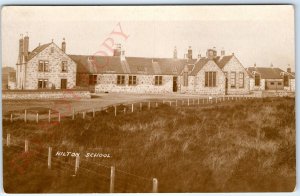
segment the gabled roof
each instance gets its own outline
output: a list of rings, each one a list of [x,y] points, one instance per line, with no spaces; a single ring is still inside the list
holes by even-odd
[[[37,47],[31,52],[30,51],[27,59],[28,62],[30,59],[31,59],[46,48],[50,45],[52,44],[50,43],[46,43],[48,44],[44,44]]]
[[[252,75],[253,75],[254,71],[259,74],[262,79],[282,79],[282,73],[288,74],[288,72],[286,72],[279,68],[275,68],[261,67],[249,67],[248,70],[251,74]],[[292,75],[289,76],[293,77]]]
[[[204,66],[209,60],[208,58],[202,58],[200,59],[196,62],[195,67],[191,73],[191,75],[196,75]]]
[[[223,57],[217,56],[214,60],[215,62],[222,70],[224,66],[232,59],[233,55],[229,55],[227,56],[221,56]]]

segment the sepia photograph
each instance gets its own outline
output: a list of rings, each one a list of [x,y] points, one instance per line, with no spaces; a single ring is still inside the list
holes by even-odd
[[[1,12],[2,74],[2,131],[3,187],[5,193],[212,193],[236,192],[294,192],[296,187],[296,123],[295,90],[295,14],[293,5],[158,5],[120,6],[3,6]]]

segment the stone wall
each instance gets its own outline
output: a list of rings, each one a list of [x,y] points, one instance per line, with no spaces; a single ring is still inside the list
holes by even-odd
[[[91,95],[89,91],[85,90],[31,90],[5,90],[7,91],[2,91],[2,99],[5,100],[24,100],[43,99],[77,99],[75,100],[82,99],[86,99],[91,98]]]
[[[67,79],[67,89],[75,88],[76,84],[76,63],[67,55],[59,48],[53,43],[41,52],[31,59],[27,64],[26,74],[25,79],[26,77],[25,89],[38,89],[38,79],[48,79],[48,88],[55,86],[56,90],[61,88],[61,79]],[[39,72],[38,70],[39,60],[45,60],[49,61],[49,72]],[[62,61],[67,61],[67,72],[62,72],[61,67]],[[51,48],[53,48],[53,52],[51,52]]]
[[[227,94],[231,95],[232,94],[246,94],[250,93],[250,86],[249,84],[250,78],[247,72],[243,66],[235,56],[233,56],[230,60],[223,68],[224,73],[227,73],[228,83],[228,85]],[[236,74],[236,83],[235,87],[231,87],[231,83],[230,76],[231,72],[235,72]],[[244,85],[240,84],[239,75],[241,73],[245,74],[244,75]]]
[[[125,76],[125,84],[123,85],[118,85],[117,82],[117,76],[118,74],[99,74],[97,77],[97,83],[95,86],[95,92],[113,92],[134,93],[152,93],[156,94],[165,93],[169,93],[173,92],[173,76],[171,75],[162,75],[162,85],[155,85],[155,76],[153,75],[134,75],[132,76],[137,76],[137,84],[135,85],[128,85],[129,75],[130,74],[120,74]]]

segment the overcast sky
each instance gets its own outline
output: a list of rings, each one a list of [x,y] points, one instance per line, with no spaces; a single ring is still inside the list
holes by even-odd
[[[61,46],[62,38],[66,39],[68,54],[77,54],[92,55],[97,52],[102,51],[110,52],[101,44],[110,37],[115,43],[120,42],[124,47],[127,56],[156,57],[172,57],[175,45],[178,51],[178,57],[182,59],[187,50],[188,46],[192,46],[194,58],[199,52],[203,57],[208,48],[216,47],[219,53],[222,48],[229,54],[234,53],[245,67],[251,66],[255,63],[259,66],[268,66],[272,63],[275,67],[279,67],[285,70],[289,63],[294,71],[295,65],[294,20],[294,10],[292,6],[265,6],[260,6],[158,6],[114,7],[7,7],[2,10],[2,38],[3,66],[15,66],[18,54],[18,42],[20,35],[28,33],[30,38],[29,49],[32,50],[40,44],[49,43],[53,39],[57,45]],[[111,31],[120,31],[120,25],[124,34],[130,36],[125,40],[121,35],[111,35]],[[107,40],[108,46],[111,43]]]

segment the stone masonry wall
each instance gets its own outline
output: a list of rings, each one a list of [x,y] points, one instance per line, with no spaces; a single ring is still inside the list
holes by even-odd
[[[95,87],[95,92],[113,92],[134,93],[152,93],[156,94],[165,93],[171,93],[173,90],[173,76],[169,75],[162,75],[162,85],[155,85],[155,76],[153,75],[136,75],[137,77],[137,84],[135,85],[128,85],[129,75],[127,74],[120,74],[125,76],[125,84],[123,85],[118,85],[117,82],[117,76],[118,74],[100,74],[97,76],[97,80],[98,84]]]
[[[27,63],[26,80],[26,84],[25,89],[38,89],[38,79],[48,79],[48,87],[51,88],[53,84],[57,90],[61,88],[61,79],[67,79],[67,89],[73,89],[76,85],[76,66],[75,62],[62,51],[53,43],[45,49],[34,57]],[[49,72],[39,72],[38,69],[39,60],[49,60]],[[67,61],[67,72],[61,72],[61,65],[62,61]],[[51,48],[55,51],[51,54]]]
[[[224,66],[222,70],[225,72],[227,72],[228,84],[227,94],[246,94],[250,93],[250,86],[249,81],[250,83],[250,78],[247,72],[243,66],[238,60],[235,56],[233,56],[228,63]],[[236,85],[235,87],[231,87],[230,73],[235,71],[236,75]],[[244,86],[240,85],[239,79],[239,75],[240,73],[244,73]]]

